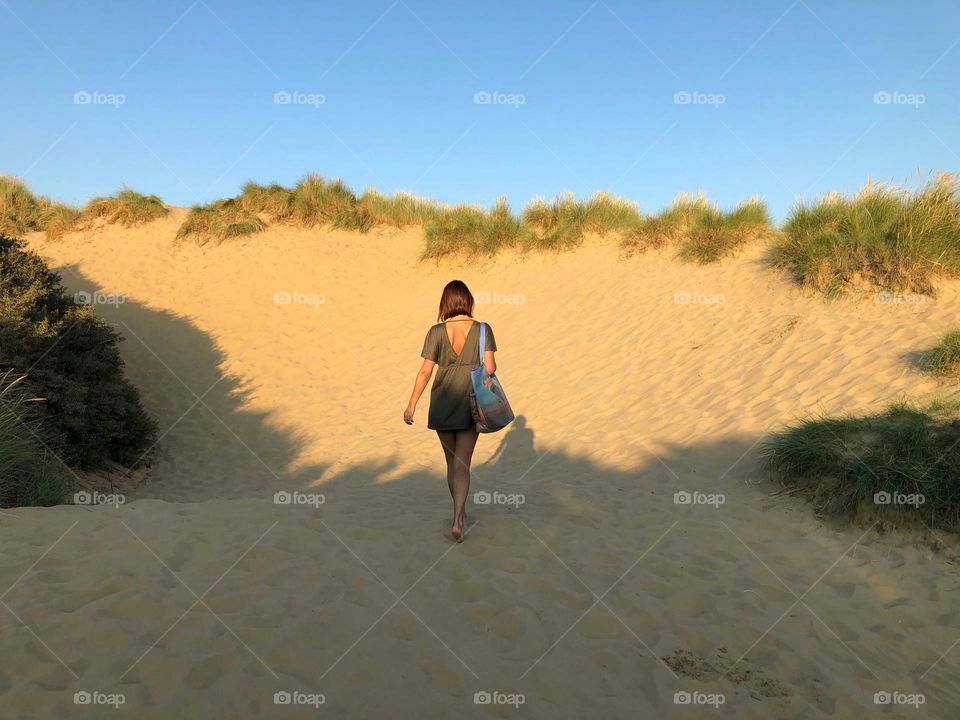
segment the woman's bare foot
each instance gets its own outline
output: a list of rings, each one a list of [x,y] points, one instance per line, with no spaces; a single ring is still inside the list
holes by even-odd
[[[463,542],[463,525],[459,522],[455,522],[451,527],[451,533],[454,539],[459,543]]]

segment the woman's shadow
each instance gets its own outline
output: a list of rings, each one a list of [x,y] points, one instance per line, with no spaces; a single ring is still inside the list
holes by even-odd
[[[535,449],[534,432],[528,425],[524,415],[518,415],[502,439],[497,448],[489,459],[480,466],[478,475],[491,480],[500,480],[506,477],[516,479],[518,475],[523,473],[535,463],[538,457]]]

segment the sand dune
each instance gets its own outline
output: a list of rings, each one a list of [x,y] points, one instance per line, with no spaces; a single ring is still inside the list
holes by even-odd
[[[124,694],[123,712],[141,718],[317,717],[314,707],[274,705],[276,691],[323,694],[322,713],[340,717],[629,717],[848,718],[886,715],[874,692],[924,693],[924,715],[943,718],[960,703],[956,666],[960,618],[951,598],[958,579],[951,554],[934,554],[913,539],[821,524],[803,503],[778,495],[757,469],[758,444],[767,432],[809,411],[856,412],[879,409],[895,399],[957,392],[917,373],[910,359],[954,322],[960,285],[945,285],[936,300],[880,304],[861,297],[826,303],[761,267],[762,248],[711,268],[679,264],[665,252],[623,259],[613,244],[593,240],[574,253],[418,264],[418,231],[356,233],[280,228],[219,248],[171,245],[185,210],[133,231],[101,226],[53,244],[32,240],[73,290],[125,301],[96,308],[123,333],[127,371],[164,434],[124,506],[4,510],[1,588],[0,642],[3,718],[102,717],[104,709],[74,705],[77,690]],[[481,301],[478,314],[497,330],[499,373],[520,419],[507,433],[480,438],[473,489],[524,497],[521,505],[472,505],[468,542],[455,546],[444,536],[449,508],[436,438],[425,429],[426,404],[410,429],[400,419],[441,288],[452,276],[465,280]],[[523,694],[522,707],[475,705],[475,692]],[[723,695],[719,709],[675,704],[678,691]],[[722,494],[720,506],[675,504],[675,492]],[[323,504],[276,505],[276,491],[320,494]]]

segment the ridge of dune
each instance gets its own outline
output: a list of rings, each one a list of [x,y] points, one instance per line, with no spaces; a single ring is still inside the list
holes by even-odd
[[[805,505],[774,492],[757,467],[764,435],[808,412],[836,414],[878,410],[894,400],[958,392],[916,372],[909,358],[954,323],[960,283],[942,283],[937,299],[885,304],[854,298],[825,302],[764,267],[759,245],[715,266],[682,265],[664,251],[624,258],[613,242],[592,241],[571,252],[420,263],[420,230],[353,232],[275,226],[241,241],[206,247],[172,244],[186,210],[174,207],[168,217],[135,229],[99,225],[55,243],[29,239],[74,292],[86,292],[124,337],[125,369],[163,433],[142,481],[119,507],[4,510],[1,583],[19,580],[8,601],[36,638],[8,614],[0,618],[0,647],[24,660],[0,671],[0,684],[24,717],[78,712],[67,689],[116,689],[143,718],[166,718],[190,708],[192,717],[225,718],[272,712],[275,691],[323,692],[325,713],[439,717],[455,698],[466,717],[490,715],[471,698],[482,690],[524,693],[523,717],[580,717],[592,705],[600,716],[702,712],[674,704],[675,692],[696,689],[725,695],[722,711],[733,717],[847,717],[874,713],[873,693],[922,687],[928,713],[958,705],[960,685],[941,656],[960,632],[957,612],[942,603],[956,583],[951,564],[907,539],[822,524]],[[472,489],[524,496],[522,506],[473,505],[469,541],[452,547],[443,538],[447,501],[436,438],[425,429],[426,395],[410,429],[400,419],[442,285],[454,276],[466,281],[480,302],[476,314],[496,329],[499,373],[519,419],[506,433],[479,439]],[[675,492],[722,494],[720,507],[675,504]],[[277,505],[276,491],[323,494],[316,505]],[[210,597],[163,634],[213,584]],[[315,711],[291,707],[289,717],[314,717]],[[33,568],[32,563],[65,531],[65,537]]]

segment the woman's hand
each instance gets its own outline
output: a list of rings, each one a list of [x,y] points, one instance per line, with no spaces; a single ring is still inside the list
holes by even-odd
[[[413,424],[414,415],[415,411],[415,406],[410,406],[408,405],[404,412],[403,417],[404,422],[409,425]]]

